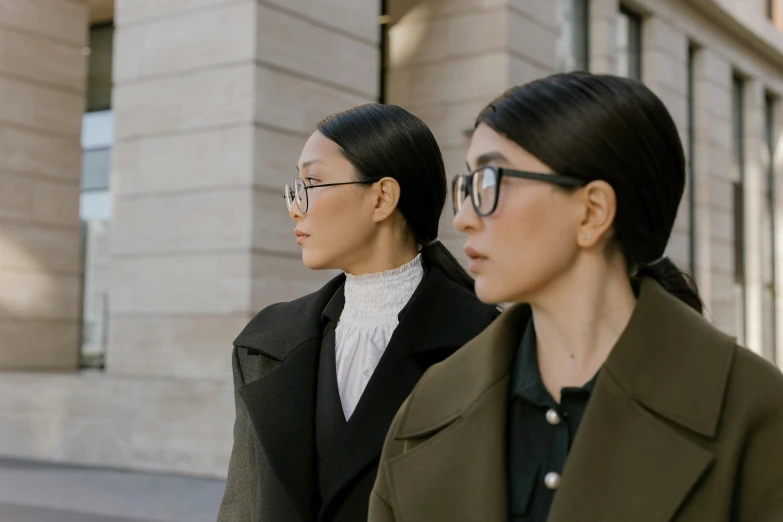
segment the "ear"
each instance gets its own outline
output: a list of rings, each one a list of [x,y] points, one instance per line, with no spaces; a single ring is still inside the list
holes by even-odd
[[[386,177],[375,183],[372,188],[375,194],[375,206],[373,210],[373,218],[375,222],[382,222],[394,213],[398,205],[401,193],[399,184],[394,178]]]
[[[577,244],[583,248],[591,248],[597,245],[607,242],[610,237],[617,209],[615,191],[606,181],[593,181],[580,190],[583,206],[583,213],[581,222],[577,230]]]

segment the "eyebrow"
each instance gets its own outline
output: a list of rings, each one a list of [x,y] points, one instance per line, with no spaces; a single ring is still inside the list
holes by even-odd
[[[476,160],[476,168],[479,168],[490,163],[497,162],[504,162],[508,163],[507,158],[501,153],[497,151],[493,151],[480,155]],[[467,167],[469,171],[472,170],[469,164],[466,162]]]
[[[304,170],[316,163],[320,163],[324,164],[324,162],[319,159],[315,159],[306,161],[302,164],[302,169],[300,170]],[[296,167],[297,171],[300,171],[298,164]]]

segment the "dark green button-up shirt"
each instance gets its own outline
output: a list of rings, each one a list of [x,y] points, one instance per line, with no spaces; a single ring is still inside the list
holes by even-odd
[[[510,508],[509,517],[512,522],[545,522],[569,451],[598,375],[581,388],[562,388],[561,393],[561,403],[557,403],[545,387],[540,374],[537,356],[535,331],[531,320],[525,331],[515,357],[508,407],[507,444],[508,466],[508,481]]]

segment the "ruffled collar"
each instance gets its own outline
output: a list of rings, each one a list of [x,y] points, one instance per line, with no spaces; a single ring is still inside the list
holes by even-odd
[[[345,305],[340,318],[341,322],[358,326],[396,326],[398,322],[398,315],[408,302],[423,278],[424,270],[420,253],[410,262],[397,268],[381,272],[359,275],[346,274],[345,291]]]

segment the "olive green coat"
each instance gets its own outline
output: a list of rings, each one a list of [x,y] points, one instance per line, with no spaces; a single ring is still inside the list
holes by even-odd
[[[636,310],[600,374],[567,461],[548,522],[783,522],[783,376],[776,368],[737,344],[654,282],[644,278]],[[506,438],[507,399],[513,356],[530,315],[528,306],[516,306],[502,315],[497,321],[452,357],[429,369],[397,414],[387,436],[369,510],[369,522],[481,521],[500,522],[508,520]]]

